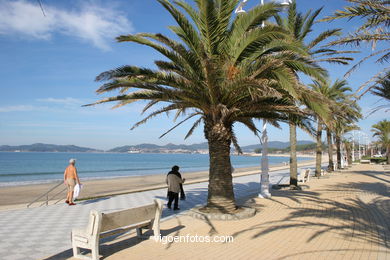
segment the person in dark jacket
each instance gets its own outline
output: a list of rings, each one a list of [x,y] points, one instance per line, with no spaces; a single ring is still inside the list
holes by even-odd
[[[171,208],[172,202],[174,202],[174,210],[179,210],[178,203],[179,192],[182,192],[182,184],[186,180],[182,178],[180,173],[179,172],[179,167],[175,165],[176,166],[173,166],[171,171],[167,174],[166,181],[166,182],[168,186],[168,205],[167,203],[168,208]]]

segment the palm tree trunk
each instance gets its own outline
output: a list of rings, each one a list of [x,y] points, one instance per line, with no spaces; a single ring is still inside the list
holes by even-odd
[[[328,128],[327,131],[327,135],[328,151],[328,155],[329,159],[328,164],[328,172],[332,172],[334,168],[333,155],[333,149],[332,138],[332,134],[330,130]]]
[[[337,156],[337,168],[340,169],[341,169],[341,137],[336,134],[336,140]]]
[[[346,155],[347,157],[348,166],[351,166],[352,164],[352,157],[351,144],[347,142],[345,142]]]
[[[390,164],[390,145],[387,145],[386,154],[387,160],[387,164]]]
[[[210,159],[209,178],[207,208],[216,211],[223,213],[230,213],[235,211],[237,207],[236,207],[233,188],[230,154],[231,136],[232,136],[231,129],[227,129],[222,123],[218,123],[206,122],[205,127],[205,135],[208,141],[209,149],[209,161]]]
[[[290,133],[290,186],[291,188],[295,188],[298,186],[297,173],[297,164],[296,147],[297,143],[296,136],[296,126],[294,123],[290,123],[289,125]]]
[[[318,123],[316,139],[316,164],[315,175],[316,177],[320,177],[321,175],[321,171],[322,153],[322,123],[320,119],[318,119]]]

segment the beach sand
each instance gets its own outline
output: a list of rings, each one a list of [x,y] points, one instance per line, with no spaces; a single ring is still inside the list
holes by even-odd
[[[108,196],[162,188],[166,188],[165,179],[166,173],[154,175],[126,177],[122,178],[93,180],[83,181],[82,176],[79,176],[83,186],[80,199]],[[0,210],[7,210],[21,208],[26,208],[28,204],[49,190],[57,184],[53,183],[47,183],[45,184],[40,184],[17,186],[12,186],[0,187]],[[208,171],[200,172],[182,172],[183,178],[186,178],[186,184],[208,181]],[[65,196],[65,185],[61,185],[50,194],[49,199],[51,204],[58,202],[63,204]],[[260,166],[256,167],[234,169],[233,177],[260,173]],[[270,171],[274,171],[288,168],[290,166],[282,165],[270,165]],[[34,203],[31,207],[40,206],[46,199],[45,197],[38,200],[38,203]],[[309,160],[298,164],[302,166],[313,164],[314,160]],[[53,199],[51,199],[56,193],[60,193]],[[323,162],[327,159],[323,155]]]

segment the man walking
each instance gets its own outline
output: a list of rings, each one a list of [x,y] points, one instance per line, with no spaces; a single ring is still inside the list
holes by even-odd
[[[74,188],[76,184],[76,181],[79,185],[81,184],[79,179],[75,165],[76,160],[75,159],[71,159],[70,158],[68,167],[65,169],[64,174],[64,182],[67,187],[67,195],[66,200],[65,202],[70,205],[68,206],[76,205],[73,201],[73,196]]]

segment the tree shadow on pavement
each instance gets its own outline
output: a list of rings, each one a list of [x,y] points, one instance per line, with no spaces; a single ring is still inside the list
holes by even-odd
[[[232,234],[235,238],[248,232],[251,234],[251,239],[255,239],[269,235],[274,232],[287,231],[292,231],[298,228],[306,231],[302,233],[308,236],[298,238],[305,240],[305,243],[309,243],[329,233],[345,240],[352,240],[361,243],[369,243],[386,248],[390,248],[390,193],[386,178],[377,172],[373,173],[362,172],[357,174],[370,175],[381,182],[351,182],[331,184],[327,189],[320,191],[325,191],[326,196],[321,196],[320,193],[309,191],[273,191],[273,196],[269,199],[275,204],[270,206],[269,200],[266,206],[272,207],[277,213],[278,209],[286,210],[286,216],[279,219],[276,218],[253,225]],[[261,200],[255,199],[251,201],[252,207],[265,207]],[[310,229],[310,233],[304,233]]]

